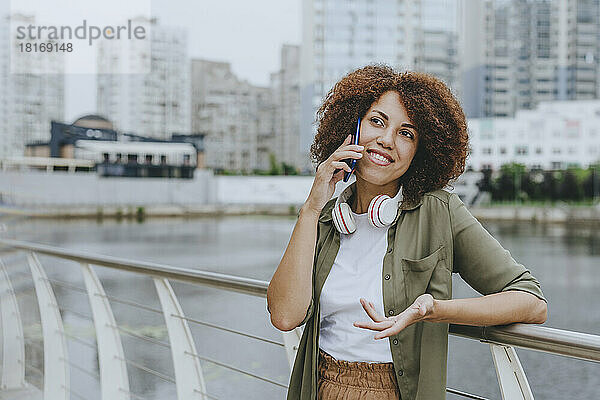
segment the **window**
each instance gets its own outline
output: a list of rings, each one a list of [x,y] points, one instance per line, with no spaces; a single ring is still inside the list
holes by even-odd
[[[528,150],[527,146],[516,146],[515,150],[515,154],[518,155],[526,155],[528,154]]]

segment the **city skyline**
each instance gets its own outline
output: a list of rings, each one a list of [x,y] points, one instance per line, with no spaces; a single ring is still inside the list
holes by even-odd
[[[50,82],[42,88],[31,84],[19,92],[12,83],[4,85],[8,94],[34,97],[36,101],[17,100],[12,103],[32,106],[15,112],[16,117],[7,120],[26,121],[42,114],[33,110],[32,105],[60,100],[60,111],[38,118],[42,124],[52,120],[70,122],[83,115],[96,114],[109,119],[117,130],[161,139],[173,134],[205,133],[209,168],[266,169],[274,153],[306,172],[311,169],[308,152],[314,133],[314,115],[325,94],[340,77],[352,70],[374,62],[384,62],[396,68],[431,73],[446,83],[462,104],[467,118],[511,117],[520,109],[533,109],[540,101],[597,99],[597,76],[600,72],[596,56],[600,43],[596,38],[600,25],[587,15],[600,12],[598,1],[570,0],[548,2],[511,0],[507,2],[488,0],[419,0],[388,3],[383,1],[357,0],[350,3],[325,0],[295,0],[295,5],[302,4],[302,41],[298,44],[288,43],[274,31],[269,33],[272,40],[264,47],[257,37],[243,38],[246,27],[260,36],[266,22],[278,20],[276,9],[256,19],[246,8],[231,9],[231,3],[212,8],[201,17],[212,19],[213,25],[196,21],[193,11],[182,15],[177,3],[171,9],[158,0],[151,17],[135,17],[136,21],[149,21],[151,48],[131,47],[129,43],[109,42],[98,45],[97,75],[59,76],[66,81],[66,93],[52,94]],[[235,57],[261,59],[258,51],[266,53],[270,45],[281,56],[276,65],[266,66],[268,60],[240,62],[249,74],[254,69],[254,81],[236,70]],[[43,129],[24,122],[16,128],[3,131],[21,131],[25,142],[44,139],[48,133]],[[521,11],[536,18],[526,29],[514,33],[507,21]],[[13,20],[32,21],[42,25],[56,22],[50,13],[37,20],[24,10],[13,9]],[[116,73],[133,60],[147,60],[153,66],[150,74],[136,66],[136,74]],[[251,43],[240,56],[235,48],[226,46],[227,40],[238,45]],[[191,20],[203,28],[202,40],[196,40],[198,31],[190,27]],[[71,14],[72,24],[89,11]],[[256,84],[261,74],[268,74],[269,82]],[[4,74],[4,82],[13,82],[20,77]],[[89,87],[78,81],[94,80]],[[225,143],[232,148],[221,155]],[[253,6],[256,15],[263,8]],[[189,75],[198,66],[192,81]],[[565,14],[568,18],[553,18]]]
[[[302,45],[302,31],[307,25],[302,20],[301,7],[308,1],[298,0],[288,0],[284,2],[277,2],[273,0],[261,0],[257,3],[237,5],[231,0],[206,8],[193,5],[191,10],[182,11],[182,1],[169,2],[156,0],[152,2],[152,14],[161,26],[181,28],[189,32],[187,52],[190,59],[202,59],[230,63],[233,74],[255,86],[268,86],[271,73],[278,70],[278,56],[283,44]],[[74,120],[82,115],[99,112],[95,101],[97,88],[96,75],[74,74],[66,74],[65,79],[65,121]],[[471,97],[483,104],[483,99],[470,94],[461,100],[465,102],[465,111],[471,116],[489,116],[498,114],[472,112]],[[478,74],[465,65],[464,72]],[[8,11],[5,5],[0,7],[0,13]],[[435,4],[436,0],[421,0],[424,4],[428,2]],[[525,105],[533,106],[528,99],[523,99]],[[327,90],[322,81],[320,93]],[[195,12],[194,7],[200,7],[202,12]],[[427,25],[437,21],[435,16]],[[446,79],[452,85],[454,78]],[[445,75],[440,70],[436,75]],[[465,5],[472,5],[469,1],[465,1]],[[482,0],[481,5],[490,3]],[[588,51],[586,61],[593,58],[589,57]],[[500,8],[502,2],[496,2]],[[461,89],[459,84],[455,89]],[[551,98],[541,98],[547,101]],[[446,4],[443,0],[440,4]]]
[[[279,70],[281,46],[285,44],[299,45],[301,40],[301,0],[257,0],[250,3],[225,0],[207,7],[199,3],[189,3],[181,1],[152,0],[152,16],[157,18],[160,25],[167,26],[182,27],[188,30],[189,37],[187,50],[190,59],[197,58],[226,62],[231,64],[233,72],[242,79],[256,86],[269,86],[270,74]],[[96,75],[88,74],[66,74],[65,79],[65,120],[72,121],[83,115],[97,112],[96,101]],[[5,15],[11,11],[5,2],[0,5],[0,15]]]

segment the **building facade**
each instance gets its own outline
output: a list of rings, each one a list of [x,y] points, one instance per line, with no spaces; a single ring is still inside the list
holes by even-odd
[[[497,170],[504,164],[519,163],[533,169],[556,170],[571,167],[586,167],[600,162],[600,100],[565,101],[541,102],[535,109],[518,111],[514,117],[472,119],[468,121],[471,149],[471,153],[467,160],[467,166],[475,170],[490,169]]]
[[[255,86],[234,76],[229,63],[194,59],[191,68],[191,94],[192,131],[204,133],[205,163],[208,168],[241,172],[251,172],[256,169],[267,169],[269,164],[268,155],[272,145],[275,116],[271,88]]]
[[[534,108],[540,102],[556,100],[576,100],[597,99],[600,94],[600,0],[463,0],[461,10],[461,76],[464,88],[463,104],[469,117],[502,117],[513,116],[517,110]]]
[[[47,53],[35,52],[21,53],[17,47],[11,49],[10,25],[12,21],[21,25],[35,24],[35,17],[16,14],[11,16],[1,16],[0,24],[0,116],[0,158],[6,158],[16,156],[23,156],[26,143],[50,140],[50,133],[49,129],[51,120],[62,120],[64,116],[64,99],[65,95],[64,74],[64,60],[56,53]],[[11,62],[15,72],[24,71],[29,73],[11,73]],[[35,73],[35,69],[39,69],[40,73]]]
[[[281,63],[279,71],[271,74],[271,81],[270,85],[274,106],[275,118],[273,132],[274,132],[269,151],[273,152],[276,160],[298,168],[302,163],[299,150],[300,140],[299,128],[300,100],[299,80],[300,76],[300,46],[284,44],[281,49]]]
[[[143,45],[136,46],[134,41],[103,41],[99,43],[97,89],[97,112],[114,121],[115,128],[123,132],[130,132],[159,139],[168,139],[173,132],[190,133],[190,67],[187,52],[187,31],[183,28],[160,26],[156,19],[141,21],[151,25],[151,40],[150,47]],[[142,68],[149,59],[150,73],[123,73],[123,69],[134,70],[137,62]]]

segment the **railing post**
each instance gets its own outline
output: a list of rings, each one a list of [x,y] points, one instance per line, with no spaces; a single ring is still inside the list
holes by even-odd
[[[31,252],[27,256],[38,300],[44,345],[44,400],[69,400],[70,376],[67,348],[62,320],[54,293],[41,264],[35,254]]]
[[[89,264],[81,263],[81,268],[90,303],[96,332],[96,339],[99,363],[102,400],[130,400],[128,374],[121,339],[111,307],[101,283],[97,276]]]
[[[203,400],[207,399],[205,385],[201,368],[192,335],[182,309],[168,280],[163,278],[154,278],[154,282],[159,298],[163,312],[170,342],[176,381],[177,395],[178,400],[199,399]]]
[[[534,398],[523,369],[516,352],[513,347],[490,343],[490,348],[493,358],[503,400],[533,400]]]
[[[283,339],[290,368],[290,373],[293,368],[295,360],[301,337],[303,332],[303,328],[298,327],[290,331],[282,332]]]
[[[0,305],[2,325],[3,351],[2,390],[20,389],[26,387],[25,378],[24,340],[22,322],[15,294],[3,261],[0,259]]]

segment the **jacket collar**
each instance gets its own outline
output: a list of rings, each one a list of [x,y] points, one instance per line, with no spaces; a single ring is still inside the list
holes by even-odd
[[[337,200],[337,196],[328,201],[322,210],[319,219],[320,222],[328,222],[332,220],[332,211],[335,206]],[[423,197],[421,196],[417,202],[410,203],[405,201],[399,202],[399,211],[395,220],[394,223],[397,221],[402,211],[408,211],[413,210],[421,206],[423,202]],[[356,182],[353,182],[349,187],[352,194],[354,194],[356,189]]]

